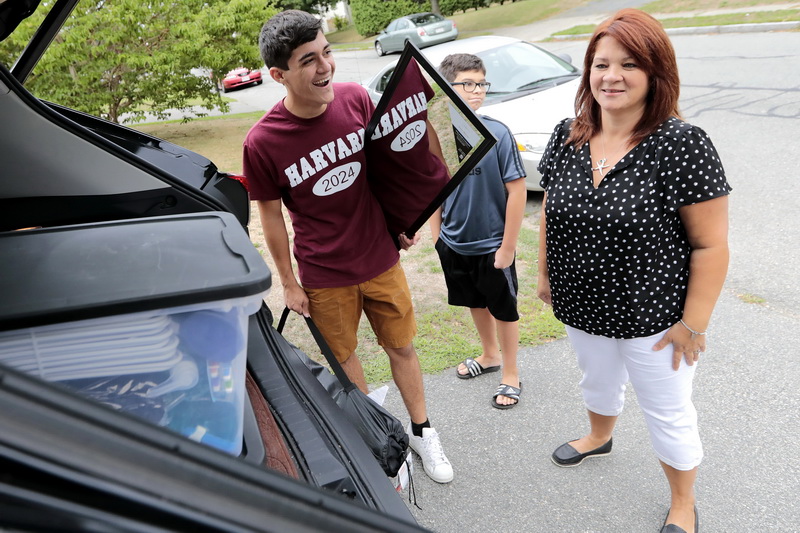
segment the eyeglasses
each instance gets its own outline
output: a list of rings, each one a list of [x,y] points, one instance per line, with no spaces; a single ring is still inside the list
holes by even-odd
[[[470,93],[474,92],[477,87],[480,87],[484,92],[488,92],[492,84],[488,82],[482,82],[478,83],[471,81],[465,81],[461,82],[450,83],[451,86],[462,85],[465,91]]]

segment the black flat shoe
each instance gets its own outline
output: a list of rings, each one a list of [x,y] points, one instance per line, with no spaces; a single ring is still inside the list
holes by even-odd
[[[593,450],[581,454],[571,446],[569,442],[562,445],[555,450],[551,457],[552,461],[557,465],[563,467],[572,467],[577,466],[583,462],[585,458],[594,457],[600,457],[609,455],[612,449],[613,437],[605,444]]]
[[[669,515],[669,511],[668,511],[664,521],[664,525],[661,528],[659,533],[687,533],[685,530],[674,524],[666,524]],[[695,518],[694,529],[694,533],[699,533],[699,520],[696,505],[694,509]]]

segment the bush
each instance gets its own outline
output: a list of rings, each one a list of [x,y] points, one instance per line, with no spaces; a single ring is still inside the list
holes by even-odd
[[[478,9],[484,7],[489,7],[491,0],[440,0],[440,8],[443,15],[448,16],[456,12],[463,11],[472,8]]]
[[[350,5],[356,29],[359,34],[366,37],[378,34],[390,22],[394,19],[409,14],[430,11],[431,7],[428,0],[420,2],[413,0],[351,0]]]
[[[349,26],[349,20],[345,17],[337,15],[333,19],[333,25],[337,31],[341,31]]]

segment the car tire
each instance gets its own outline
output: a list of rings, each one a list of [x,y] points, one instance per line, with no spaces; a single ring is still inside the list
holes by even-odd
[[[255,85],[261,85],[263,82],[263,80],[260,80],[256,82]]]
[[[379,57],[385,56],[385,52],[380,42],[376,40],[374,44],[376,53]]]

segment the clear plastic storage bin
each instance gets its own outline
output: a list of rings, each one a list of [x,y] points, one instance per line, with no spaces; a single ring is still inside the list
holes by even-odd
[[[4,274],[0,283],[0,293],[6,295],[0,303],[0,363],[64,385],[84,396],[145,419],[232,454],[241,453],[246,364],[248,316],[258,311],[270,282],[269,270],[234,217],[224,213],[199,214],[55,228],[0,234],[0,261]]]

